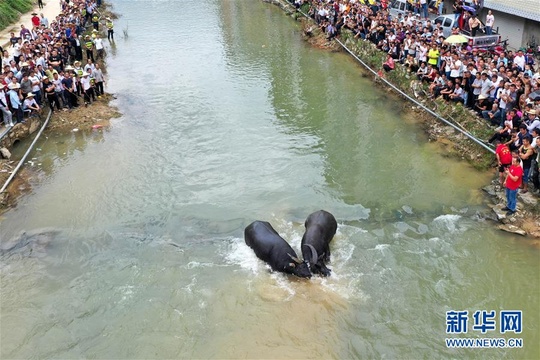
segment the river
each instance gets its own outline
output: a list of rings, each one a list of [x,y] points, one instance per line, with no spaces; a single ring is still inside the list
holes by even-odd
[[[536,359],[540,357],[540,253],[522,239],[497,231],[481,215],[485,208],[480,188],[492,178],[474,171],[466,164],[448,159],[436,145],[430,144],[413,119],[402,114],[402,103],[361,76],[359,65],[346,55],[313,49],[302,40],[300,26],[274,6],[258,1],[202,0],[196,3],[173,1],[111,1],[121,18],[116,21],[116,47],[108,49],[108,91],[118,94],[115,104],[123,114],[107,129],[43,138],[33,153],[35,174],[31,192],[0,219],[2,249],[19,246],[1,254],[0,358],[314,358],[499,358]],[[332,277],[306,281],[270,272],[244,243],[242,230],[255,219],[268,220],[298,251],[306,215],[325,208],[338,218],[338,231],[332,243]],[[523,339],[522,349],[448,349],[445,337],[497,337]],[[504,310],[523,310],[523,332],[500,334],[499,313]],[[446,334],[447,310],[469,310],[468,334]],[[472,327],[475,310],[497,311],[497,330],[483,335]]]

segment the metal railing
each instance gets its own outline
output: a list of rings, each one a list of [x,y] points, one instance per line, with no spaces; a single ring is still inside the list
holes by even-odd
[[[47,117],[45,121],[40,130],[21,159],[18,164],[16,168],[13,171],[0,190],[0,193],[2,193],[6,190],[10,183],[16,175],[17,173],[24,163],[25,160],[33,148],[33,147],[41,135],[48,123],[52,115],[52,111],[50,109]]]

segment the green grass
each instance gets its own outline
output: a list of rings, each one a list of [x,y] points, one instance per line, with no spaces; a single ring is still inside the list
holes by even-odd
[[[3,30],[18,20],[22,14],[27,12],[33,8],[34,4],[34,0],[0,0],[0,30]]]

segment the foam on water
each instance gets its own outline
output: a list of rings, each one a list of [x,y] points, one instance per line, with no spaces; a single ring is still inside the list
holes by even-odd
[[[445,215],[441,215],[437,217],[433,220],[433,224],[440,229],[452,232],[450,233],[461,232],[467,229],[463,228],[465,227],[459,225],[458,222],[462,217],[461,215],[451,214],[447,214]]]
[[[243,238],[232,238],[228,243],[227,247],[224,251],[224,254],[226,262],[231,265],[238,265],[243,269],[248,271],[254,274],[259,274],[261,270],[265,270],[266,266],[262,261],[258,259],[253,250],[246,245]]]

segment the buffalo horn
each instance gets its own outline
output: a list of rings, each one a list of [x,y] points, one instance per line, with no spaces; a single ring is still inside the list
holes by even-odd
[[[304,246],[306,246],[310,248],[312,254],[310,262],[312,265],[316,263],[318,259],[318,257],[316,249],[310,244],[304,244]]]
[[[296,257],[292,256],[291,254],[287,253],[288,256],[294,261],[298,264],[302,263],[302,261]]]

